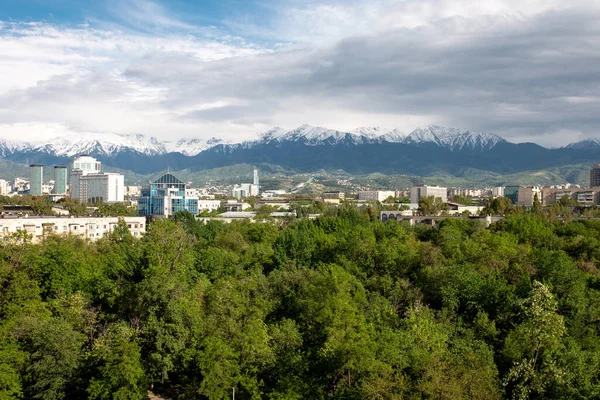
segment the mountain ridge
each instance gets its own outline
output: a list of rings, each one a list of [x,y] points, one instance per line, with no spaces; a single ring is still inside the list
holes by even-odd
[[[305,124],[291,130],[276,127],[257,135],[256,139],[237,142],[228,142],[214,136],[207,140],[198,138],[182,139],[175,141],[163,141],[151,136],[140,134],[125,135],[106,133],[90,133],[75,135],[60,136],[47,141],[27,142],[0,138],[0,156],[5,157],[17,152],[41,151],[51,155],[71,157],[81,154],[100,154],[111,157],[121,152],[129,152],[133,151],[150,156],[163,155],[170,153],[180,153],[191,158],[218,145],[231,146],[235,148],[248,148],[269,142],[282,142],[286,141],[301,142],[309,146],[345,144],[350,145],[377,143],[401,143],[409,145],[422,145],[431,143],[454,151],[468,149],[483,151],[491,149],[500,143],[512,143],[493,133],[481,133],[462,128],[450,128],[433,125],[418,128],[407,134],[397,129],[387,129],[379,127],[362,127],[349,131],[343,131]],[[600,148],[600,139],[589,139],[573,143],[561,148],[578,149]]]

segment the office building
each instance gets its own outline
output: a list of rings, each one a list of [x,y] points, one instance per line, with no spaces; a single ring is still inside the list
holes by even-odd
[[[43,166],[40,164],[31,164],[29,168],[30,176],[30,180],[29,193],[33,195],[40,195],[44,192],[42,191],[43,181]]]
[[[387,191],[378,190],[374,191],[358,191],[358,201],[373,201],[382,202],[390,197],[395,198],[396,191]]]
[[[426,197],[432,196],[435,198],[440,198],[445,204],[447,201],[447,188],[443,187],[435,186],[421,185],[423,186],[416,186],[411,188],[411,203],[415,204],[419,203],[421,198]]]
[[[180,211],[187,211],[195,215],[200,211],[198,207],[199,201],[196,189],[188,189],[185,183],[169,173],[155,180],[150,182],[148,187],[142,188],[141,195],[137,200],[138,208],[138,215],[143,216],[163,216],[168,217]]]
[[[511,200],[513,204],[517,204],[518,202],[518,198],[519,186],[505,186],[504,189],[504,196],[502,196]]]
[[[254,170],[253,184],[257,186],[259,189],[259,178],[258,171],[259,170],[255,169]]]
[[[99,202],[120,202],[124,201],[124,176],[116,173],[101,173],[101,163],[94,158],[89,156],[81,156],[74,159],[69,177],[70,177],[70,189],[71,197],[78,200],[83,203],[93,204]]]
[[[86,174],[101,173],[101,162],[98,161],[93,157],[86,155],[82,155],[75,158],[72,163],[72,170],[81,170]]]
[[[592,168],[590,172],[590,187],[596,187],[600,186],[600,164],[595,164]]]
[[[12,234],[19,231],[23,231],[32,236],[32,241],[35,242],[40,240],[45,236],[52,234],[67,235],[72,235],[91,240],[96,240],[101,238],[113,231],[114,227],[119,223],[119,219],[123,219],[127,225],[132,236],[140,238],[145,231],[146,221],[144,217],[61,217],[47,216],[35,217],[29,216],[25,217],[21,216],[3,216],[0,220],[0,238],[10,238]]]
[[[63,195],[67,193],[67,189],[68,169],[66,166],[54,166],[54,186],[52,192],[54,194]]]

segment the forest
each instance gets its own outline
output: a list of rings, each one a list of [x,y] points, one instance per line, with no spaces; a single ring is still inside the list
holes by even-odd
[[[18,234],[0,243],[0,399],[145,399],[151,393],[166,399],[232,399],[292,399],[600,399],[600,221],[557,221],[530,213],[514,213],[487,228],[475,219],[446,220],[433,227],[379,222],[374,215],[349,207],[341,207],[336,213],[315,219],[300,218],[282,223],[199,223],[192,214],[180,213],[174,219],[154,221],[143,238],[134,240],[123,223],[108,237],[92,243],[73,237],[52,235],[33,245],[25,234]]]

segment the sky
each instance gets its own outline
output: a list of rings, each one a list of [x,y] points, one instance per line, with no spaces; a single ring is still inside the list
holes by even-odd
[[[347,131],[364,126],[378,126],[410,133],[413,129],[431,124],[495,133],[514,142],[530,141],[546,146],[560,146],[588,138],[600,138],[600,0],[161,0],[3,0],[0,9],[0,137],[13,140],[44,140],[56,136],[91,133],[144,134],[163,140],[219,137],[231,141],[247,140],[275,126],[291,129],[304,123]]]

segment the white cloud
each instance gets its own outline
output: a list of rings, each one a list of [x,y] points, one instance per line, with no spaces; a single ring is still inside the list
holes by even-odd
[[[143,133],[164,139],[221,136],[230,140],[240,140],[276,125],[290,128],[305,123],[349,130],[357,126],[381,125],[409,131],[419,125],[433,123],[496,132],[510,139],[560,144],[594,134],[600,121],[596,111],[600,90],[599,62],[600,12],[597,5],[574,1],[404,0],[306,2],[301,7],[295,2],[272,2],[273,19],[260,23],[247,19],[227,22],[233,31],[290,44],[265,48],[234,36],[210,34],[177,18],[155,3],[137,0],[124,3],[122,17],[131,26],[152,32],[140,33],[129,29],[55,26],[43,23],[4,22],[0,26],[0,74],[6,78],[0,80],[0,137],[54,134],[62,129],[72,132]]]

